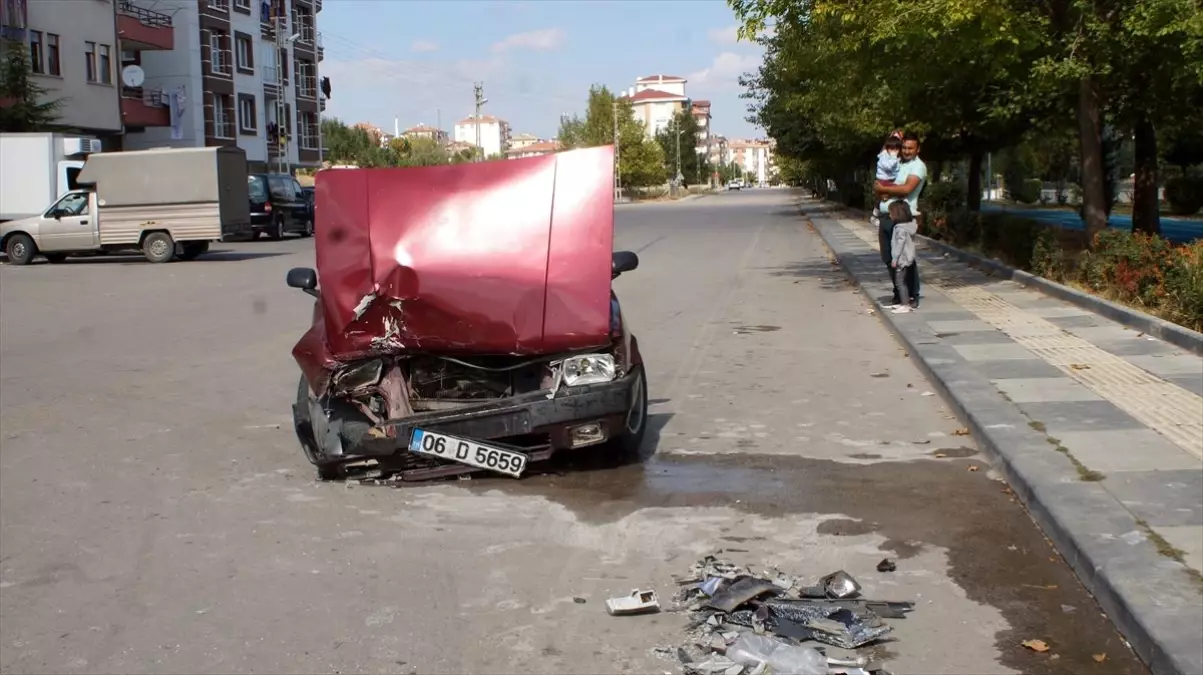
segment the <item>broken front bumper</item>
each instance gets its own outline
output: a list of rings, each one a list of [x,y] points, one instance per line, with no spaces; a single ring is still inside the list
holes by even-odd
[[[621,435],[626,427],[626,419],[632,405],[633,385],[641,375],[636,371],[611,382],[571,387],[561,386],[552,399],[547,390],[449,410],[420,412],[404,418],[385,422],[373,428],[354,449],[354,456],[369,458],[392,456],[414,464],[427,464],[433,460],[409,452],[408,445],[414,428],[480,441],[486,441],[528,454],[532,460],[544,459],[554,451],[596,445]],[[601,433],[583,437],[575,431],[586,425],[599,425]]]

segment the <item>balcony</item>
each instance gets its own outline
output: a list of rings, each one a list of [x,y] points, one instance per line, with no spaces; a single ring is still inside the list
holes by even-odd
[[[315,35],[315,45],[316,49],[317,57],[319,61],[324,59],[324,47],[322,34],[319,30]]]
[[[297,88],[296,97],[313,100],[317,98],[317,88],[316,77],[308,73],[297,76]]]
[[[121,0],[118,5],[117,14],[117,22],[118,36],[123,50],[174,50],[174,32],[172,16],[140,7],[129,0]]]
[[[123,123],[128,128],[159,127],[170,126],[170,110],[165,98],[160,90],[152,90],[139,87],[122,87],[121,96],[121,108]]]

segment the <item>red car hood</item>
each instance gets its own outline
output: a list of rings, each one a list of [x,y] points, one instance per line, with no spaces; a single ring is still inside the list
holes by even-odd
[[[316,255],[328,356],[347,361],[372,354],[410,352],[517,354],[554,353],[609,343],[613,202],[613,148],[606,146],[524,159],[405,169],[341,169],[320,171],[316,179]]]

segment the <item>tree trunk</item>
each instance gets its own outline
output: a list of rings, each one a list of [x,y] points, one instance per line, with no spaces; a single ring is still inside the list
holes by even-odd
[[[1082,215],[1088,240],[1093,244],[1094,237],[1107,227],[1106,202],[1104,183],[1103,151],[1102,144],[1101,96],[1098,83],[1094,76],[1088,75],[1080,80],[1078,115],[1081,150]]]
[[[980,150],[975,150],[970,153],[967,181],[967,209],[972,212],[977,212],[981,210],[982,187],[982,168],[984,156]]]
[[[1159,211],[1157,142],[1155,129],[1147,114],[1142,112],[1136,120],[1135,131],[1135,175],[1133,205],[1133,232],[1142,232],[1155,235],[1161,235]]]

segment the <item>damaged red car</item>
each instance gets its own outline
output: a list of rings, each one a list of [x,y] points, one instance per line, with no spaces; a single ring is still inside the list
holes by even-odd
[[[639,265],[634,252],[613,252],[613,148],[599,147],[524,159],[404,169],[341,169],[320,171],[316,180],[316,269],[290,269],[286,283],[315,297],[312,325],[291,352],[302,372],[293,413],[299,443],[321,479],[392,476],[406,481],[481,471],[521,477],[529,465],[561,451],[588,448],[635,454],[645,434],[648,404],[646,378],[636,339],[627,328],[610,281]]]

